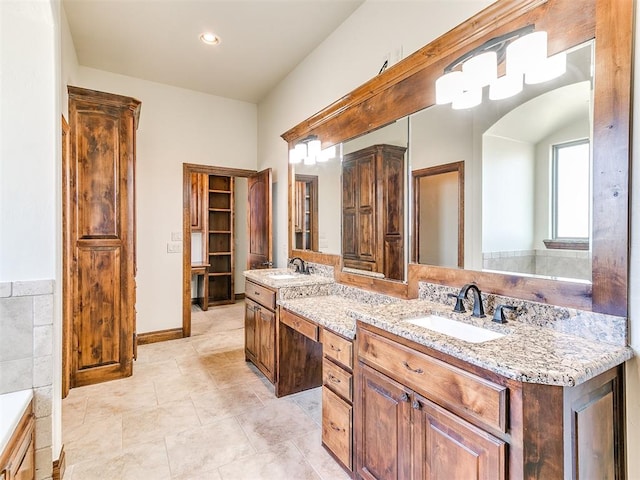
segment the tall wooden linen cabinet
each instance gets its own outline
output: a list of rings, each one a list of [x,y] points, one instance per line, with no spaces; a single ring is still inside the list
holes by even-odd
[[[407,148],[390,145],[381,144],[371,146],[345,155],[342,170],[343,185],[342,196],[342,210],[343,266],[382,274],[388,279],[404,280],[404,155]]]
[[[71,387],[95,383],[132,375],[132,363],[135,353],[136,244],[135,193],[135,138],[141,103],[133,98],[69,86],[69,156],[63,168],[64,296],[71,299],[65,319],[66,354],[67,368]]]

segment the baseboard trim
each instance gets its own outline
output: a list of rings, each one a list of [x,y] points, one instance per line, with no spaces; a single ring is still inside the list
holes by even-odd
[[[173,329],[169,329],[150,332],[143,333],[137,335],[137,344],[142,345],[160,342],[177,339],[183,338],[183,328],[175,328]]]
[[[66,460],[64,448],[63,444],[58,459],[53,462],[53,467],[52,480],[60,480],[63,478],[66,468]]]

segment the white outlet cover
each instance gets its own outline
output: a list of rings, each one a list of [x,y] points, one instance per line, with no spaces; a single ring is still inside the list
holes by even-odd
[[[171,232],[171,240],[174,241],[181,241],[183,240],[182,233],[183,232]]]

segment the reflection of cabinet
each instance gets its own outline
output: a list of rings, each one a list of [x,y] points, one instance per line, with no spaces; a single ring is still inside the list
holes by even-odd
[[[407,341],[363,324],[357,328],[358,356],[354,399],[356,452],[356,478],[373,479],[493,479],[516,478],[558,479],[567,478],[624,478],[624,423],[621,379],[622,368],[614,368],[574,388],[517,382],[446,356],[417,345],[415,349],[407,346]]]
[[[318,251],[318,177],[307,175],[296,175],[295,187],[294,238],[296,249],[309,250]]]
[[[35,424],[32,411],[32,405],[30,404],[27,410],[19,422],[4,451],[0,453],[0,480],[33,480],[35,477],[35,456],[34,452],[35,434]]]
[[[233,215],[234,195],[234,178],[226,176],[208,175],[207,218],[207,249],[208,261],[207,288],[209,306],[235,302],[234,291],[234,219]]]
[[[344,156],[342,175],[343,180],[342,199],[342,226],[343,246],[342,250],[344,266],[369,271],[382,273],[389,279],[404,279],[404,155],[406,148],[389,145],[375,145]]]
[[[275,382],[275,365],[276,351],[275,346],[277,318],[276,317],[275,292],[265,287],[256,284],[247,280],[245,284],[245,358],[255,364],[271,382]]]

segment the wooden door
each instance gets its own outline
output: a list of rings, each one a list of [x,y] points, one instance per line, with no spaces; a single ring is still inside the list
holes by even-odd
[[[411,423],[410,390],[365,365],[359,363],[358,386],[360,392],[356,396],[358,403],[353,407],[356,414],[356,466],[358,477],[369,480],[390,480],[411,479]]]
[[[68,173],[69,202],[65,207],[71,230],[69,234],[70,261],[72,324],[71,387],[78,386],[131,376],[135,344],[135,187],[134,182],[135,160],[135,132],[140,104],[137,100],[69,86],[70,147],[71,152]]]
[[[377,246],[376,237],[376,205],[377,201],[376,196],[376,165],[374,153],[370,153],[365,157],[358,160],[357,175],[357,182],[356,186],[357,190],[356,198],[357,206],[357,253],[360,260],[376,262],[377,258],[376,251]]]
[[[357,226],[356,207],[357,161],[353,160],[343,162],[342,175],[342,253],[344,258],[349,258],[356,259],[358,254],[357,245]]]
[[[248,178],[248,234],[249,238],[248,269],[254,269],[269,268],[272,264],[272,211],[271,207],[272,203],[272,174],[271,169],[266,169]]]
[[[504,480],[506,470],[506,446],[505,442],[474,426],[426,399],[414,394],[412,404],[414,431],[413,478],[417,480],[447,480],[454,479],[477,480]]]

